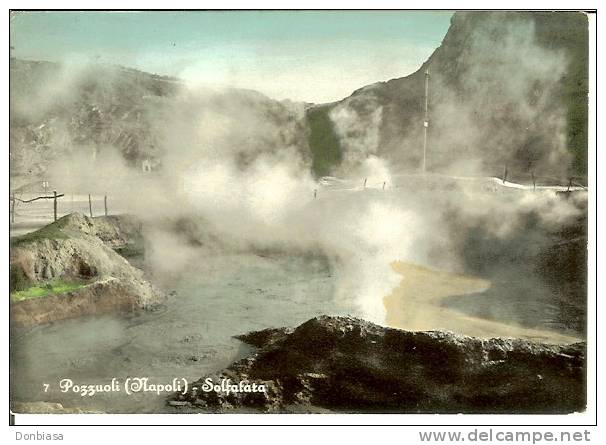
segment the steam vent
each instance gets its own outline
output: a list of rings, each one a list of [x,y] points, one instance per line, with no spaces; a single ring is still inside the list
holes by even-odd
[[[587,108],[596,97],[588,78],[596,19],[590,11],[326,10],[10,11],[10,150],[9,207],[10,405],[13,424],[65,422],[84,413],[93,423],[112,423],[114,414],[174,414],[175,422],[213,424],[218,414],[252,414],[220,417],[236,423],[273,423],[274,414],[314,414],[288,417],[283,423],[414,424],[421,413],[424,421],[457,425],[480,423],[592,425],[595,414],[595,312],[593,304],[595,239],[588,212],[597,194]]]

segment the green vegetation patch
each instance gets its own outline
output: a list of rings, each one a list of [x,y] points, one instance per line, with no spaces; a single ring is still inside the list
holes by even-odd
[[[11,246],[17,246],[21,244],[33,242],[46,239],[67,239],[68,235],[62,231],[66,221],[62,219],[59,220],[33,232],[28,233],[24,235],[11,238],[10,242]]]
[[[307,111],[307,119],[310,130],[309,144],[312,155],[312,170],[316,177],[320,177],[329,175],[333,166],[337,166],[341,163],[343,155],[342,148],[329,115],[331,109],[330,105],[311,108]]]
[[[12,301],[16,302],[36,298],[65,293],[84,287],[86,283],[80,282],[75,282],[59,281],[59,280],[36,286],[33,286],[23,290],[13,292],[10,294]]]
[[[145,250],[142,240],[141,242],[129,243],[118,247],[113,250],[123,257],[128,259],[134,257],[141,256],[145,254]]]
[[[9,280],[10,292],[18,291],[23,290],[28,288],[33,284],[30,280],[26,275],[20,265],[12,264],[10,265]]]

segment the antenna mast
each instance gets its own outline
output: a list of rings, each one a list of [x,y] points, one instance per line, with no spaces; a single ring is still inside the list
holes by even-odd
[[[430,72],[428,67],[425,72],[425,113],[423,125],[424,127],[423,152],[423,159],[422,170],[425,175],[426,171],[426,162],[427,158],[426,154],[427,144],[427,134],[429,125],[428,110],[428,93]]]

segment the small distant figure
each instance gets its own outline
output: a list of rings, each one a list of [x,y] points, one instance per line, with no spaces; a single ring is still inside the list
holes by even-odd
[[[142,162],[142,171],[145,172],[151,172],[152,170],[152,165],[150,160],[148,159],[144,159]]]
[[[314,189],[314,199],[316,199],[317,195],[317,189]]]
[[[383,191],[385,188],[386,182],[384,180],[382,187]]]
[[[363,187],[366,188],[367,180],[367,178],[365,178],[364,182]]]

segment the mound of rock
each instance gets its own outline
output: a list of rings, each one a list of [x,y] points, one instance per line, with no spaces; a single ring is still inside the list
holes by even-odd
[[[138,223],[128,217],[89,218],[80,214],[70,214],[37,231],[12,240],[10,258],[11,292],[25,289],[35,286],[45,286],[58,281],[83,284],[77,289],[69,292],[16,302],[12,302],[13,321],[18,325],[28,325],[81,315],[104,313],[131,308],[147,308],[163,301],[164,295],[145,280],[143,271],[134,267],[116,251],[135,242],[138,236]]]
[[[139,219],[132,215],[116,215],[102,216],[91,218],[78,213],[74,213],[62,218],[62,230],[78,234],[85,234],[97,237],[106,245],[119,253],[125,250],[142,250],[142,224]]]
[[[259,348],[254,355],[237,362],[221,372],[206,376],[194,383],[185,395],[176,394],[169,399],[169,405],[218,411],[246,408],[253,408],[268,412],[298,412],[300,407],[315,407],[341,412],[424,413],[566,413],[585,410],[586,404],[585,343],[562,346],[540,344],[516,339],[478,339],[439,331],[413,332],[383,327],[356,318],[323,316],[309,320],[295,329],[273,329],[249,333],[238,338]],[[246,392],[254,385],[264,387],[264,392]]]

